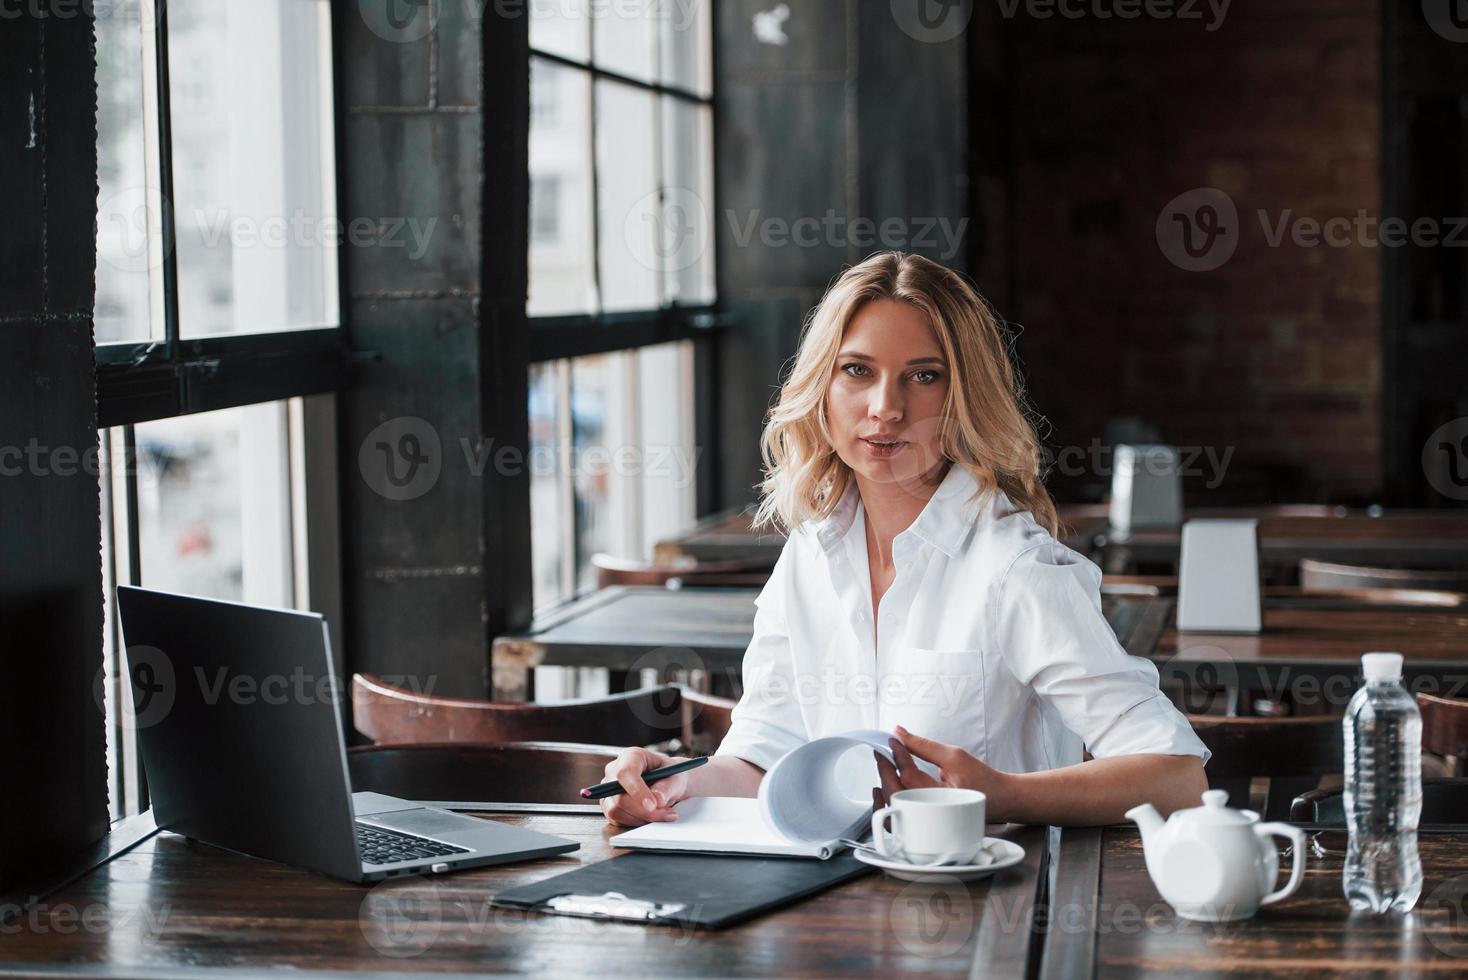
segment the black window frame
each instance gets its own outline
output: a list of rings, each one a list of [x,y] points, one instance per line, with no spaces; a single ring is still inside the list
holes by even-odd
[[[350,355],[343,315],[333,327],[185,338],[180,335],[176,238],[173,208],[165,205],[159,217],[162,252],[163,339],[96,345],[98,427],[106,428],[338,390],[345,384]],[[153,0],[156,89],[155,111],[158,117],[159,191],[162,201],[173,202],[173,162],[167,0]],[[340,147],[345,106],[336,65],[341,55],[342,35],[335,4],[330,28],[333,65],[333,141]],[[343,162],[337,153],[334,177],[335,206],[340,214]],[[344,310],[348,291],[340,263],[337,276],[338,310]]]
[[[346,386],[352,361],[344,313],[349,292],[344,263],[337,263],[338,322],[335,326],[185,338],[180,335],[176,241],[173,201],[173,157],[168,36],[168,0],[152,0],[156,86],[158,188],[161,200],[168,202],[159,216],[164,339],[95,344],[97,419],[101,445],[111,448],[111,428],[121,428],[124,506],[127,519],[126,552],[115,557],[119,567],[127,567],[131,583],[143,584],[138,504],[137,424],[180,416],[339,391]],[[332,4],[331,20],[333,142],[343,146],[346,103],[339,68],[343,51],[342,5]],[[149,807],[146,775],[139,756],[134,771],[122,773],[122,785],[133,779],[140,813]],[[344,162],[340,153],[335,154],[333,205],[341,214]]]
[[[528,316],[530,364],[618,351],[682,340],[707,341],[726,321],[721,313],[717,253],[714,258],[714,301],[687,305],[675,302],[643,310]],[[583,61],[529,45],[531,69],[537,61],[586,73],[592,86],[587,134],[593,205],[591,211],[592,274],[600,295],[601,275],[599,193],[596,154],[597,119],[596,102],[598,81],[610,81],[654,95],[659,101],[666,96],[709,109],[712,169],[710,189],[710,247],[714,244],[718,194],[717,165],[716,51],[713,42],[715,4],[710,0],[705,10],[709,19],[709,92],[705,96],[683,86],[643,79],[597,65],[595,57],[595,17],[586,17],[587,60]],[[702,413],[712,402],[713,393],[696,384],[694,392]],[[661,180],[658,188],[660,199],[668,187]]]

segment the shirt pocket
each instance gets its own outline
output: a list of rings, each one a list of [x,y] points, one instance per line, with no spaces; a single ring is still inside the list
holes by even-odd
[[[982,759],[987,742],[985,719],[985,660],[983,651],[978,649],[939,649],[908,646],[900,648],[898,658],[884,674],[884,721],[888,729],[899,724],[914,734],[956,745]]]

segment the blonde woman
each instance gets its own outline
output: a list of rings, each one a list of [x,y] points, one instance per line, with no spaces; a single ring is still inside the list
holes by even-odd
[[[944,785],[984,790],[991,820],[1060,825],[1110,824],[1142,800],[1166,811],[1199,803],[1208,751],[1159,689],[1155,667],[1123,652],[1100,609],[1098,568],[1056,540],[1056,509],[1041,480],[1041,445],[1026,415],[1002,329],[980,296],[956,273],[918,256],[884,251],[843,273],[813,313],[761,439],[765,470],[757,521],[787,528],[788,540],[757,605],[754,634],[743,663],[744,692],[729,732],[709,765],[646,786],[640,773],[676,760],[644,749],[627,749],[606,770],[626,791],[601,802],[610,822],[625,826],[678,819],[674,804],[693,795],[753,796],[766,770],[787,751],[812,738],[858,729],[889,730],[896,766],[879,757],[880,797],[903,788]]]

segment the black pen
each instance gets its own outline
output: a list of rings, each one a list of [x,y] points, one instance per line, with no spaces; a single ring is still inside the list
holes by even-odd
[[[645,784],[650,784],[656,781],[688,771],[703,765],[709,761],[708,756],[701,756],[642,773],[642,778]],[[619,782],[612,781],[581,789],[580,796],[585,799],[598,800],[623,793],[624,789]]]

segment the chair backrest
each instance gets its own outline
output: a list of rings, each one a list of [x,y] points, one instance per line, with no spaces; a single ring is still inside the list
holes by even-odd
[[[599,553],[592,556],[591,563],[596,572],[597,589],[615,586],[644,585],[683,587],[758,587],[768,580],[773,563],[762,560],[738,560],[703,562],[687,561],[648,564]]]
[[[1270,780],[1263,814],[1268,819],[1283,819],[1296,795],[1315,787],[1322,776],[1343,772],[1343,750],[1341,720],[1332,716],[1268,718],[1191,715],[1187,717],[1199,737],[1213,754],[1205,769],[1211,788],[1226,789],[1234,806],[1248,806],[1251,780],[1261,778]]]
[[[1423,751],[1448,758],[1454,774],[1460,774],[1464,761],[1468,759],[1468,700],[1447,698],[1420,693],[1416,697],[1422,719],[1422,733],[1421,746]],[[1463,819],[1468,820],[1468,813]]]
[[[1423,803],[1418,825],[1456,825],[1460,827],[1468,822],[1468,779],[1460,778],[1422,779]],[[1297,797],[1290,808],[1289,820],[1299,823],[1311,823],[1342,827],[1346,826],[1343,787],[1306,792]]]
[[[1301,584],[1306,590],[1367,589],[1442,590],[1460,592],[1468,591],[1468,570],[1441,569],[1419,570],[1348,565],[1303,558],[1299,564]]]
[[[348,765],[353,791],[371,791],[410,800],[536,803],[582,803],[578,789],[601,782],[606,764],[617,755],[615,749],[604,746],[549,742],[490,745],[467,743],[363,746],[348,750]]]
[[[652,745],[683,736],[682,689],[669,685],[600,698],[550,703],[504,703],[422,694],[390,685],[373,675],[355,674],[352,679],[353,723],[358,732],[378,743],[402,744],[465,742],[486,744],[531,741],[563,741],[617,746]]]
[[[728,731],[732,722],[732,712],[737,702],[730,699],[702,693],[685,688],[682,691],[682,740],[688,752],[695,755],[710,754],[716,749]]]

